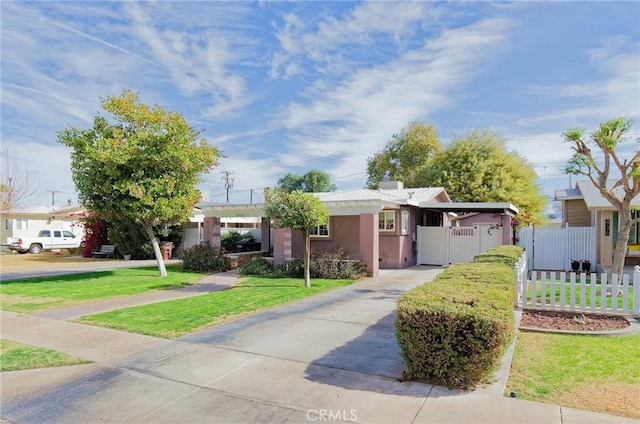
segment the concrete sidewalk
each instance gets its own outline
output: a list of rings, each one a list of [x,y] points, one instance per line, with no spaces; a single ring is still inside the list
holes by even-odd
[[[494,386],[471,393],[453,391],[437,386],[397,381],[403,367],[393,327],[397,297],[402,293],[433,278],[441,269],[416,267],[406,270],[386,271],[379,277],[276,308],[175,340],[168,340],[79,324],[45,317],[2,312],[2,338],[49,348],[96,361],[90,365],[1,373],[1,418],[20,423],[94,423],[125,422],[129,423],[292,422],[342,421],[394,423],[630,423],[634,420],[502,397],[501,392],[506,376],[503,371]],[[227,284],[233,277],[226,274],[224,281],[211,277],[211,288]],[[100,311],[108,305],[101,301],[93,307]],[[74,316],[81,311],[75,310],[58,317]]]

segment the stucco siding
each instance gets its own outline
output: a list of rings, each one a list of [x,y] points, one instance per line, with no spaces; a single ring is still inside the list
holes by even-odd
[[[324,252],[333,251],[341,248],[351,257],[358,258],[360,254],[359,247],[359,236],[360,216],[334,216],[330,218],[329,229],[329,237],[311,237],[311,247],[313,251],[320,252]]]

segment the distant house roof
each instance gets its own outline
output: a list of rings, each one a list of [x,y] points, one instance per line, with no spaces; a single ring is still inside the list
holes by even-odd
[[[599,210],[614,210],[614,208],[607,199],[603,197],[599,190],[595,187],[591,181],[579,181],[576,188],[572,189],[556,190],[555,195],[555,200],[572,200],[583,199],[588,210],[596,211]],[[636,196],[632,202],[632,207],[640,207],[640,196]],[[617,197],[621,199],[623,195],[623,190],[619,187],[616,191]],[[607,182],[607,187],[613,187],[614,181]]]
[[[59,206],[33,206],[2,211],[2,215],[12,216],[12,217],[53,215],[58,216],[74,216],[84,211],[84,207],[81,205],[75,204],[77,205]]]

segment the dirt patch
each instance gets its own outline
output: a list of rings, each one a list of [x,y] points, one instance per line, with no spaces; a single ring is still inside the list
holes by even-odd
[[[520,326],[524,327],[548,330],[583,331],[606,331],[623,329],[629,327],[629,322],[623,317],[575,313],[558,312],[523,311]]]
[[[100,262],[92,258],[84,258],[79,255],[66,254],[64,250],[60,252],[43,252],[39,254],[28,254],[6,253],[0,254],[0,268],[2,273],[21,272],[55,271],[65,269],[72,265],[88,264]]]
[[[566,393],[559,399],[561,405],[581,409],[585,409],[593,411],[638,419],[640,419],[640,385],[636,384],[610,383],[611,384],[581,385],[577,386],[571,391]]]

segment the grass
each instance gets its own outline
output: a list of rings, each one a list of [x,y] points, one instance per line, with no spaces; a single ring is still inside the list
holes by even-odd
[[[547,305],[551,305],[552,294],[556,297],[554,298],[556,306],[560,304],[562,290],[557,283],[553,294],[549,282],[545,286],[545,300]],[[599,284],[595,284],[595,301],[594,303],[596,310],[600,310],[602,303],[602,286]],[[584,302],[587,307],[591,305],[592,293],[592,287],[586,284],[584,292]],[[581,305],[583,295],[581,287],[578,283],[575,287],[574,295],[575,305]],[[618,286],[616,301],[617,309],[621,310],[624,306],[624,301],[622,287]],[[634,304],[634,289],[630,287],[628,290],[628,297],[627,301],[629,309],[632,309]],[[567,283],[564,291],[565,299],[565,303],[568,307],[571,297],[571,289]],[[542,291],[539,282],[536,286],[536,299],[540,303]],[[613,304],[613,296],[606,296],[606,307],[611,309]],[[530,302],[532,298],[532,286],[528,283],[527,297],[527,301]]]
[[[6,340],[0,340],[0,372],[40,368],[65,366],[92,363],[90,361],[68,355],[52,350],[32,346]]]
[[[164,338],[173,338],[281,304],[306,297],[351,284],[353,280],[338,280],[312,279],[312,287],[304,288],[304,279],[252,277],[247,277],[242,279],[232,288],[199,296],[124,309],[83,317],[77,321],[91,324]]]
[[[202,274],[181,271],[178,266],[167,266],[168,276],[160,278],[156,267],[127,269],[123,269],[48,277],[43,277],[32,279],[0,282],[0,308],[4,310],[25,313],[30,313],[59,308],[68,307],[89,302],[139,294],[153,290],[172,289],[192,284],[202,278]]]
[[[518,398],[554,404],[569,407],[640,419],[640,349],[640,334],[616,337],[521,332],[518,337],[506,393],[515,392]]]

